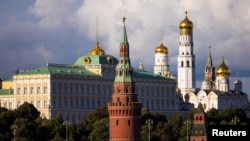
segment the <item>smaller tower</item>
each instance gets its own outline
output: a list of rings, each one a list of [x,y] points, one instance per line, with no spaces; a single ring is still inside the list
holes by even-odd
[[[211,48],[209,45],[209,52],[208,56],[207,63],[205,66],[205,73],[204,71],[205,75],[204,80],[202,83],[201,89],[206,90],[212,90],[214,88],[215,74],[215,67],[213,65],[211,53]]]
[[[217,68],[216,71],[216,90],[227,92],[228,92],[229,88],[229,84],[230,70],[227,65],[226,66],[224,59],[224,55],[220,64]]]
[[[237,72],[237,79],[234,83],[234,90],[237,92],[242,92],[242,83],[240,79],[239,81],[239,77]]]
[[[208,140],[207,133],[207,125],[206,120],[205,113],[204,111],[201,103],[199,103],[198,107],[194,114],[194,119],[192,131],[190,139],[190,141],[206,141]]]
[[[143,64],[142,59],[140,59],[140,61],[139,68],[137,69],[141,70],[145,70],[145,68]]]
[[[168,60],[168,48],[163,45],[162,38],[162,34],[161,36],[161,42],[159,46],[155,49],[155,58],[154,73],[157,74],[164,76],[166,76],[170,77],[170,74]]]

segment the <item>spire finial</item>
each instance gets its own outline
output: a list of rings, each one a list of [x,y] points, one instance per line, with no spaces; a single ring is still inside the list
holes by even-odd
[[[191,2],[190,0],[186,0],[185,3],[185,13],[187,16],[187,12],[190,6]]]
[[[98,15],[96,18],[96,40],[98,43]]]
[[[125,15],[122,19],[124,24],[123,27],[122,38],[121,43],[128,43],[127,36],[125,22],[126,18]]]
[[[163,33],[161,32],[160,32],[160,40],[162,44]]]
[[[187,13],[189,12],[185,11],[185,18],[187,19],[188,18]]]
[[[126,17],[125,16],[121,19],[123,19],[123,23],[125,24]]]
[[[239,80],[239,72],[237,72],[237,80]]]

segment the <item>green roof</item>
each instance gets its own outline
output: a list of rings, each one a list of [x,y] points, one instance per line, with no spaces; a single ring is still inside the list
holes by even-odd
[[[70,75],[68,74],[75,75],[73,74],[78,75],[91,75],[96,76],[98,75],[94,73],[90,71],[89,71],[82,67],[69,65],[61,65],[53,64],[49,64],[46,66],[35,69],[26,71],[19,71],[18,75],[23,75],[40,74],[57,74]]]
[[[163,79],[161,80],[165,79],[169,79],[169,78],[156,74],[153,73],[148,71],[142,70],[134,70],[133,73],[133,78],[138,78],[153,79]]]
[[[118,60],[114,57],[110,55],[85,55],[87,56],[82,56],[78,58],[76,62],[75,61],[74,65],[81,65],[96,64],[103,64],[116,65],[118,62]]]
[[[0,89],[0,95],[3,95],[14,94],[14,90],[12,89]]]

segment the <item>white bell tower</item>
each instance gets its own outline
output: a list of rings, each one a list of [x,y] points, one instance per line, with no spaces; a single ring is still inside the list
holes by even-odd
[[[180,22],[179,26],[180,30],[179,45],[179,53],[177,58],[178,78],[178,88],[182,91],[180,92],[184,95],[192,91],[195,91],[196,86],[195,77],[195,57],[193,49],[193,23],[188,19],[187,14],[187,10],[185,13],[186,15],[183,21]]]

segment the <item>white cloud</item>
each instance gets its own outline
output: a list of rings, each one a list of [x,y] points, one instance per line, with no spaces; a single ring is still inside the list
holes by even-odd
[[[29,8],[30,13],[33,14],[38,17],[41,18],[39,24],[47,28],[55,28],[65,26],[69,23],[72,22],[72,18],[71,17],[72,15],[75,11],[79,3],[77,0],[36,0],[36,2],[31,6]]]

